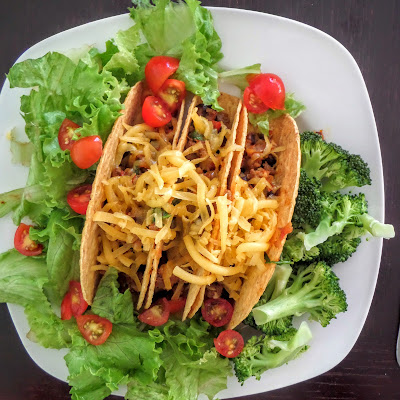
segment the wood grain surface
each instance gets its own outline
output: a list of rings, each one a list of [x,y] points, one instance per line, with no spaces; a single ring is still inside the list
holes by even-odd
[[[386,208],[386,220],[395,225],[399,234],[400,224],[399,200],[400,196],[399,174],[400,126],[399,121],[400,99],[400,0],[368,1],[352,0],[217,0],[203,1],[203,5],[241,8],[259,11],[286,17],[311,25],[331,35],[344,45],[355,58],[364,76],[375,114],[381,145],[385,182]],[[397,238],[384,243],[380,274],[370,313],[358,341],[348,356],[332,370],[311,380],[283,389],[247,397],[248,400],[262,399],[297,400],[375,399],[400,400],[400,369],[395,360],[395,345],[399,321],[400,297],[400,246]],[[2,0],[0,20],[0,72],[4,75],[23,51],[46,37],[81,24],[109,16],[124,13],[130,4],[129,0],[38,0],[34,1]],[[70,400],[68,385],[53,378],[38,368],[28,356],[19,340],[5,305],[1,304],[0,309],[0,400]],[[121,397],[109,396],[114,400]]]

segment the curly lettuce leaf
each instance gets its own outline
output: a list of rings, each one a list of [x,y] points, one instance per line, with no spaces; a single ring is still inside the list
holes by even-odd
[[[39,344],[46,348],[53,348],[58,349],[70,347],[72,342],[72,332],[77,333],[77,328],[75,319],[67,320],[61,320],[54,312],[46,297],[43,294],[42,301],[30,304],[25,307],[25,312],[30,328],[30,330],[27,336],[30,340]]]
[[[0,255],[0,302],[5,302],[17,304],[23,306],[27,306],[34,303],[40,303],[43,299],[43,294],[42,289],[44,284],[48,281],[46,264],[44,256],[32,257],[24,256],[13,249],[1,254]]]
[[[80,216],[71,217],[67,211],[56,209],[51,213],[45,229],[30,229],[30,236],[33,240],[43,243],[46,249],[46,260],[48,276],[48,282],[45,286],[45,290],[52,303],[59,305],[64,295],[68,291],[69,280],[79,280],[79,252],[81,237],[81,233],[84,221]]]
[[[58,142],[58,130],[64,118],[69,118],[83,127],[79,131],[81,137],[96,134],[106,139],[122,107],[120,99],[127,89],[126,85],[120,82],[108,71],[99,71],[98,65],[90,65],[82,61],[75,63],[65,55],[54,52],[37,59],[24,61],[13,66],[8,75],[11,87],[34,88],[29,94],[21,97],[21,111],[26,123],[26,133],[33,146],[33,150],[27,186],[40,188],[43,196],[27,198],[24,193],[14,215],[14,221],[18,224],[23,217],[28,216],[38,225],[45,225],[53,208],[66,208],[66,195],[69,190],[93,178],[90,170],[81,170],[73,164],[68,151],[61,151]]]
[[[160,55],[165,54],[177,56],[179,51],[172,51],[170,50],[179,47],[184,39],[190,36],[194,33],[195,29],[192,10],[181,1],[175,3],[168,0],[161,0],[155,1],[153,6],[150,0],[136,0],[132,2],[134,6],[130,10],[130,14],[132,18],[140,28],[147,42],[156,54]]]
[[[184,80],[187,90],[201,97],[204,103],[211,105],[217,110],[222,110],[217,101],[219,96],[218,83],[218,76],[219,68],[217,64],[223,57],[221,51],[222,43],[213,25],[213,19],[210,11],[200,6],[199,2],[195,0],[179,1],[175,3],[168,0],[161,0],[154,2],[154,6],[149,0],[134,0],[131,10],[131,16],[140,28],[146,40],[147,47],[142,47],[140,52],[143,60],[143,54],[162,55],[168,55],[180,58],[180,64],[176,74],[177,79]]]
[[[301,102],[295,99],[293,93],[287,93],[285,99],[285,110],[274,110],[270,109],[264,113],[260,114],[249,113],[249,121],[252,125],[257,126],[262,133],[269,136],[269,120],[277,118],[284,114],[289,114],[292,118],[297,118],[306,108]]]
[[[0,194],[0,218],[6,215],[17,208],[20,203],[25,190],[25,188],[21,188]]]
[[[118,272],[115,268],[110,267],[103,276],[100,282],[91,308],[94,313],[104,318],[106,318],[115,324],[135,324],[132,296],[128,288],[124,293],[119,293]]]
[[[161,355],[163,362],[165,384],[168,389],[168,399],[183,400],[196,400],[200,393],[204,393],[210,400],[220,391],[226,388],[227,382],[227,377],[231,375],[231,368],[229,364],[229,360],[220,356],[215,350],[209,350],[212,346],[212,335],[208,332],[209,324],[202,320],[191,319],[190,322],[171,321],[166,324],[161,332],[165,340],[161,344],[163,348]]]
[[[255,64],[249,66],[236,69],[227,71],[220,72],[219,77],[222,82],[232,84],[238,87],[243,91],[249,84],[246,78],[249,74],[261,74],[261,64]]]
[[[125,396],[125,400],[169,400],[168,393],[168,388],[164,385],[155,382],[145,385],[141,381],[135,380],[129,381],[127,392]]]
[[[150,336],[137,330],[134,325],[114,325],[113,330],[106,342],[100,346],[89,345],[80,335],[73,336],[71,350],[65,357],[70,374],[69,381],[72,387],[71,392],[73,398],[80,399],[91,395],[89,391],[94,388],[101,393],[110,393],[118,388],[120,384],[126,383],[129,378],[139,380],[145,384],[153,382],[156,378],[161,362],[158,349],[156,349],[156,340]]]

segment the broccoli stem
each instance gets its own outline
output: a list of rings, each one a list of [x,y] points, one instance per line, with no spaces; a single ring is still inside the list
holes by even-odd
[[[300,316],[306,312],[310,312],[315,308],[321,305],[321,296],[323,296],[322,291],[318,289],[314,289],[311,293],[309,287],[306,285],[294,294],[283,293],[283,296],[270,301],[264,305],[254,308],[252,312],[257,325],[261,325],[271,321],[294,315],[295,316]]]
[[[395,233],[393,225],[381,223],[373,218],[373,217],[367,214],[362,214],[360,217],[360,221],[362,222],[363,226],[372,236],[377,237],[381,237],[386,239],[390,239],[395,237]]]

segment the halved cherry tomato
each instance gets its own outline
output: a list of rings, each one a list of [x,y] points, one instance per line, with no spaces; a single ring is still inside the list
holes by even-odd
[[[178,298],[180,299],[173,300],[169,300],[170,313],[176,313],[184,309],[186,302],[186,298]]]
[[[92,184],[88,184],[73,189],[68,193],[67,197],[67,201],[72,210],[73,210],[79,214],[85,215],[87,210],[90,199],[92,188]]]
[[[145,100],[142,107],[142,116],[145,123],[152,127],[160,127],[165,125],[171,121],[172,117],[170,112],[164,102],[158,98],[154,96],[148,96]]]
[[[182,81],[174,79],[167,79],[163,84],[157,94],[157,96],[161,98],[167,106],[170,111],[173,112],[179,107],[186,95],[185,83]]]
[[[253,92],[268,108],[277,109],[285,109],[285,87],[280,77],[274,74],[267,73],[263,73],[251,79],[250,87]]]
[[[65,118],[61,125],[59,129],[58,138],[58,140],[61,150],[65,151],[66,150],[71,150],[72,146],[77,141],[72,139],[72,138],[76,129],[80,128],[80,126],[72,121],[66,118]]]
[[[83,296],[81,285],[79,282],[75,281],[70,281],[69,284],[69,291],[71,298],[71,307],[72,315],[76,317],[81,315],[85,312],[88,307],[88,303],[85,300]]]
[[[165,81],[178,69],[179,65],[179,59],[171,57],[165,56],[156,56],[149,60],[145,68],[145,73],[146,81],[155,95],[159,90]]]
[[[82,315],[76,317],[78,328],[86,341],[93,345],[101,345],[107,340],[110,335],[112,331],[112,323],[107,319],[101,317],[97,315]]]
[[[227,300],[220,298],[214,299],[210,298],[205,300],[201,310],[202,315],[205,320],[212,325],[216,327],[220,327],[226,324],[231,320],[233,312],[233,308],[231,304]]]
[[[84,137],[75,142],[72,147],[71,152],[71,159],[79,168],[84,169],[88,168],[97,162],[100,158],[102,154],[102,141],[100,137],[96,135],[92,136]]]
[[[217,351],[222,355],[228,358],[233,358],[237,356],[242,352],[244,345],[244,340],[241,334],[236,331],[232,330],[226,330],[222,331],[216,339],[214,339],[214,344]]]
[[[155,304],[145,311],[141,313],[138,317],[140,321],[149,325],[154,326],[159,326],[164,324],[168,321],[170,313],[170,306],[168,301],[166,298],[162,298],[155,303]]]
[[[69,292],[67,292],[64,297],[61,304],[61,319],[64,320],[69,320],[72,318],[71,299],[71,293]]]
[[[43,245],[37,243],[30,239],[29,235],[29,231],[32,226],[21,223],[17,229],[15,233],[14,240],[14,246],[17,251],[22,254],[26,256],[36,256],[41,254],[43,249]]]
[[[268,110],[268,108],[255,94],[252,90],[250,86],[247,86],[244,92],[243,99],[245,105],[249,112],[257,114],[260,114]]]
[[[215,129],[218,131],[221,129],[222,123],[219,121],[212,121],[213,127]]]

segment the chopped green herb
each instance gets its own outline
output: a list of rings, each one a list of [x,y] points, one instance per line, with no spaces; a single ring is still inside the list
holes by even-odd
[[[189,137],[193,139],[193,140],[204,141],[205,141],[205,137],[201,134],[196,131],[194,131],[189,133]]]

